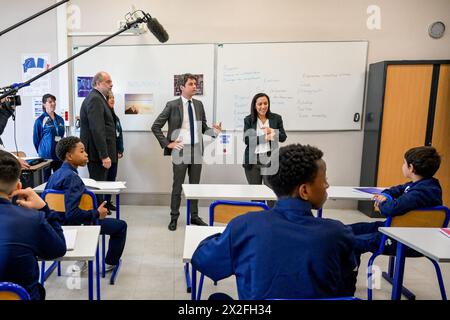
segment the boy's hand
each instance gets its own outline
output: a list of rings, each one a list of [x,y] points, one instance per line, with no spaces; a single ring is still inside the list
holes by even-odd
[[[14,191],[11,195],[11,197],[17,196],[17,198],[16,203],[20,206],[27,208],[39,210],[46,206],[46,204],[44,200],[31,188],[25,188],[27,189],[22,189]]]
[[[108,209],[105,206],[107,202],[105,201],[103,201],[99,207],[98,206],[97,210],[99,214],[99,219],[102,220],[107,216]]]
[[[383,202],[387,200],[388,199],[384,196],[380,194],[378,194],[374,196],[373,199],[377,204]]]

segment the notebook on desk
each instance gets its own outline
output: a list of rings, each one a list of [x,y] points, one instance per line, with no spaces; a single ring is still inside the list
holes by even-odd
[[[34,166],[45,161],[46,161],[46,159],[40,158],[26,158],[25,160],[30,166]]]
[[[353,189],[355,190],[371,194],[381,194],[382,190],[383,189],[371,187],[358,187]]]
[[[77,230],[75,229],[70,229],[68,230],[63,230],[64,236],[65,238],[67,251],[70,251],[75,249],[76,238],[77,234]]]

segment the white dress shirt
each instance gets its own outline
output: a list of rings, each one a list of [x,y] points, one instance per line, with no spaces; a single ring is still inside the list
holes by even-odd
[[[182,96],[181,99],[182,99],[183,107],[183,119],[182,124],[178,138],[182,141],[182,143],[186,145],[190,145],[191,143],[190,128],[189,118],[188,105],[188,100]],[[199,141],[197,129],[198,126],[196,117],[194,105],[192,99],[191,100],[191,105],[193,114],[194,126],[194,144],[197,144]]]
[[[257,136],[261,139],[265,139],[265,130],[261,128],[265,127],[269,127],[269,119],[268,119],[263,123],[258,117],[256,130],[257,132]],[[268,140],[264,143],[258,144],[255,149],[255,154],[257,154],[266,153],[270,151],[270,144]]]

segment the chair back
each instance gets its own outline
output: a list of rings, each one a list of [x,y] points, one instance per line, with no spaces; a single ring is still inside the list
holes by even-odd
[[[44,201],[48,204],[49,208],[55,211],[60,212],[65,212],[66,210],[65,211],[64,191],[55,190],[51,189],[48,189],[43,192],[41,197],[42,197]]]
[[[213,202],[210,206],[210,226],[214,225],[214,222],[223,223],[227,223],[231,220],[237,216],[244,214],[248,212],[257,211],[269,210],[269,207],[265,203],[261,202],[250,202],[230,201],[221,200]]]
[[[390,219],[390,227],[421,227],[436,228],[447,227],[449,221],[450,215],[450,211],[448,207],[442,206],[438,206],[436,207],[426,208],[414,210],[400,216],[395,216]]]
[[[30,297],[27,291],[22,287],[16,284],[9,282],[0,282],[0,300],[30,300]]]
[[[65,203],[64,198],[65,192],[63,191],[50,189],[46,189],[42,194],[42,197],[47,204],[48,204],[49,208],[58,212],[65,212]],[[89,190],[85,190],[81,198],[79,206],[80,210],[92,210],[97,208],[96,198],[93,192]]]

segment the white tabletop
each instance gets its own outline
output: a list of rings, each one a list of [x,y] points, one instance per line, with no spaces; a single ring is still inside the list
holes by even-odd
[[[372,194],[353,189],[357,187],[347,186],[330,186],[327,190],[328,195],[328,199],[333,200],[372,200],[373,196],[373,194]]]
[[[193,254],[200,242],[209,236],[218,233],[222,233],[226,227],[222,226],[197,226],[187,225],[185,232],[185,238],[183,254],[183,263],[190,263]]]
[[[95,194],[119,194],[121,193],[121,189],[91,189],[88,187],[86,187],[87,189],[91,191]],[[45,189],[46,183],[44,183],[32,189],[37,193],[43,193],[43,192]]]
[[[250,185],[246,184],[242,185],[230,184],[183,184],[182,187],[186,199],[202,199],[225,200],[277,200],[275,193],[270,188],[265,185]]]
[[[63,257],[53,260],[69,261],[90,260],[95,260],[96,252],[98,244],[98,240],[100,233],[100,226],[62,226],[63,230],[76,229],[77,231],[75,246],[74,250],[67,251]]]
[[[183,184],[182,187],[186,199],[202,199],[225,200],[276,200],[277,198],[274,192],[270,188],[265,185],[256,185],[214,184]],[[330,186],[327,190],[329,200],[371,200],[373,196],[372,194],[356,190],[350,186]]]
[[[441,233],[438,228],[404,228],[394,227],[388,228],[380,226],[379,231],[417,251],[430,258],[438,262],[450,262],[450,238]]]

